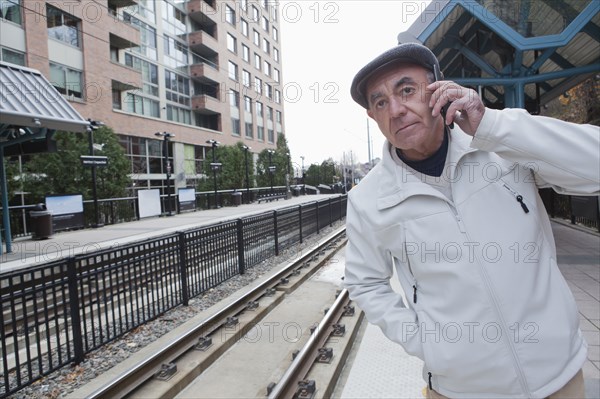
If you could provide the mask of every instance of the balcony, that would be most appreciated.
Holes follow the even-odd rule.
[[[119,49],[125,49],[134,47],[138,47],[140,44],[140,31],[132,26],[121,21],[115,21],[115,23],[109,24],[109,40],[110,46]]]
[[[219,18],[218,11],[216,8],[216,1],[198,0],[189,0],[187,4],[187,11],[190,18],[195,22],[202,25],[208,24],[213,25],[219,22]]]
[[[206,95],[198,95],[192,97],[192,107],[195,112],[202,114],[224,114],[227,106],[227,104],[222,102],[217,98]]]
[[[220,83],[224,80],[219,71],[218,67],[214,67],[206,63],[197,63],[190,66],[190,72],[191,78],[195,80],[200,82],[209,84],[214,83]]]
[[[107,3],[107,7],[108,5],[109,9],[114,9],[133,6],[139,5],[137,0],[108,0]]]
[[[191,50],[200,54],[210,54],[217,53],[218,47],[218,43],[217,39],[213,37],[208,33],[202,30],[198,30],[188,34],[188,45]]]

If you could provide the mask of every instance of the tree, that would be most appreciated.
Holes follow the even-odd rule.
[[[221,146],[216,148],[215,152],[216,162],[222,163],[222,168],[217,174],[217,185],[219,190],[232,189],[241,189],[246,187],[246,173],[245,156],[242,142],[239,142],[232,146]],[[203,164],[203,172],[207,177],[198,184],[198,191],[210,191],[214,189],[213,172],[211,168],[212,156],[212,148],[209,152],[208,157]],[[248,153],[248,166],[250,181],[250,187],[253,187],[253,171],[254,169],[252,155]]]
[[[68,194],[81,193],[85,199],[92,199],[92,189],[91,168],[82,166],[80,155],[89,155],[89,139],[87,134],[65,132],[59,131],[53,137],[57,143],[57,152],[32,155],[30,160],[24,165],[23,185],[24,191],[31,192],[31,202],[41,202],[47,194]],[[128,176],[131,167],[122,147],[119,143],[117,137],[111,128],[104,126],[94,132],[94,143],[102,145],[102,150],[96,151],[96,155],[103,155],[108,157],[108,166],[97,168],[97,192],[98,198],[112,198],[124,196],[130,180]]]
[[[257,179],[259,187],[267,187],[271,185],[271,177],[269,173],[269,166],[275,166],[275,171],[273,175],[273,186],[282,186],[286,184],[286,179],[285,177],[289,170],[290,175],[292,172],[291,158],[287,140],[281,132],[277,138],[277,146],[273,153],[269,157],[269,149],[262,150],[259,154],[257,162]]]

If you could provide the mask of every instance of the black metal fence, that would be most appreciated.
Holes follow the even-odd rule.
[[[345,217],[347,196],[332,198],[150,239],[113,248],[83,254],[30,268],[0,274],[2,313],[0,311],[2,364],[0,370],[0,398],[4,398],[44,376],[66,365],[83,361],[85,354],[106,344],[177,306],[187,304],[190,299],[278,253],[285,248],[289,248],[328,225]]]

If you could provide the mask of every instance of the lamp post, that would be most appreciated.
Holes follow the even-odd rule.
[[[248,159],[248,153],[250,149],[252,148],[245,145],[243,145],[242,148],[244,150],[245,164],[246,184],[246,191],[247,203],[250,203],[250,189]]]
[[[272,165],[272,154],[276,151],[269,149],[267,151],[269,155],[269,165],[268,169],[270,174],[270,191],[272,195],[273,193],[273,176],[276,169],[276,166]]]
[[[291,198],[291,190],[290,186],[291,182],[290,168],[291,160],[291,156],[289,152],[286,153],[287,158],[286,163],[287,163],[286,186],[286,198],[289,199]]]
[[[304,156],[300,156],[300,157],[302,161],[301,174],[302,172],[302,184],[303,188],[302,189],[305,194],[305,173],[304,162],[305,158]]]
[[[167,192],[167,197],[166,216],[173,216],[172,208],[171,189],[171,182],[170,184],[171,176],[171,165],[169,161],[169,140],[175,136],[174,134],[166,132],[156,132],[155,136],[164,138],[163,145],[163,163],[165,170],[166,174]]]
[[[97,193],[97,176],[96,165],[92,163],[91,167],[92,181],[92,192],[94,207],[94,224],[91,226],[94,228],[98,228],[104,226],[104,224],[99,222],[99,211]],[[87,128],[89,145],[89,155],[94,157],[94,145],[93,132],[99,128],[99,127],[104,125],[104,123],[99,121],[88,119],[89,124]]]
[[[206,141],[207,144],[211,144],[212,150],[212,162],[210,165],[213,173],[214,191],[215,202],[214,203],[214,209],[219,208],[218,204],[217,181],[216,174],[217,176],[217,171],[221,169],[222,164],[216,162],[216,155],[215,151],[216,147],[218,147],[220,143],[215,140],[211,139]]]

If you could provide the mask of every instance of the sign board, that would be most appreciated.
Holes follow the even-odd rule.
[[[140,219],[145,217],[158,216],[161,214],[160,191],[157,189],[151,189],[147,190],[141,190],[137,191],[138,197],[138,207],[139,215]]]
[[[108,157],[106,156],[87,156],[81,155],[80,158],[83,166],[93,166],[100,167],[107,166],[108,164]]]
[[[196,203],[195,188],[181,188],[178,190],[179,210],[195,210],[195,201]]]
[[[53,230],[56,231],[71,229],[82,228],[84,227],[84,218],[83,197],[80,193],[73,195],[55,195],[45,197],[45,203],[48,211],[52,212],[52,218]]]

